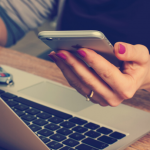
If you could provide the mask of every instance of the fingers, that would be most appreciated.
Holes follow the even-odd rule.
[[[52,53],[48,55],[54,60],[57,65],[61,70],[63,74],[66,78],[69,84],[73,87],[79,90],[77,91],[79,92],[83,95],[86,93],[90,92],[88,88],[82,84],[82,80],[81,82],[80,80],[77,76],[77,75],[73,73],[73,72],[69,67],[67,64],[63,63],[63,61],[57,57],[56,57],[55,53],[56,54],[55,52],[50,52]],[[62,55],[62,59],[65,59],[65,55]]]
[[[77,51],[78,53],[86,63],[90,65],[95,71],[98,75],[98,76],[102,78],[105,83],[107,83],[111,89],[108,90],[112,90],[114,92],[120,93],[121,90],[122,92],[122,87],[124,87],[120,85],[122,85],[127,86],[125,84],[128,82],[123,82],[127,80],[126,78],[127,78],[117,67],[112,64],[107,60],[100,55],[99,55],[95,52],[92,50],[86,49],[84,48]],[[102,81],[99,83],[103,86],[104,85]],[[97,80],[95,84],[97,84],[98,81]]]
[[[80,93],[85,96],[89,94],[92,89],[94,91],[94,95],[91,100],[96,102],[103,106],[107,106],[108,104],[112,106],[116,106],[120,104],[122,101],[123,100],[118,101],[118,97],[115,95],[113,93],[110,89],[110,87],[96,74],[92,71],[91,73],[91,69],[81,61],[80,61],[75,57],[73,55],[66,51],[59,51],[56,55],[62,59],[54,58],[58,60],[55,61],[58,66],[62,71],[64,75],[70,84],[72,86]],[[107,102],[106,100],[107,98]],[[62,60],[64,61],[61,61]]]
[[[119,94],[122,98],[127,99],[132,97],[137,89],[139,88],[143,81],[139,78],[142,77],[142,73],[145,77],[144,72],[145,68],[144,65],[148,63],[147,62],[149,59],[149,54],[148,50],[145,46],[139,45],[133,45],[125,43],[116,43],[114,49],[115,54],[117,58],[124,61],[124,69],[122,73],[117,67],[116,67],[104,58],[93,51],[88,49],[81,49],[77,51],[78,53],[86,63],[90,65],[101,78],[111,87],[113,91]],[[138,80],[140,81],[135,81]]]
[[[112,106],[116,106],[120,104],[124,99],[128,99],[132,97],[137,89],[141,86],[145,78],[146,69],[142,66],[146,64],[149,58],[149,54],[147,48],[141,45],[131,45],[123,42],[115,43],[114,52],[116,57],[124,62],[124,69],[122,73],[117,67],[112,64],[107,60],[92,50],[84,48],[77,50],[78,55],[83,59],[81,60],[72,54],[66,51],[62,50],[53,56],[57,65],[62,71],[64,75],[70,84],[72,86],[80,93],[85,96],[90,94],[91,90],[95,92],[91,100],[92,101],[98,103],[103,106],[107,106],[108,105]],[[86,64],[90,65],[94,71],[91,70]]]
[[[60,57],[60,56],[60,54],[57,55],[58,57],[55,56],[55,52],[51,52],[51,54],[49,56],[54,60],[58,67],[59,67],[66,78],[69,84],[73,87],[81,94],[84,96],[89,95],[89,94],[91,91],[80,79],[72,70],[73,69],[69,69],[71,68],[67,66],[69,65],[65,64],[61,59],[57,58]],[[102,98],[100,98],[98,94],[94,93],[94,94],[90,100],[91,101],[96,104],[100,104],[102,106],[108,106],[108,103]],[[65,60],[66,59],[65,55],[62,55],[61,58]]]
[[[73,87],[81,94],[85,96],[89,94],[90,93],[90,89],[82,83],[82,82],[77,76],[69,67],[67,64],[66,64],[60,59],[54,54],[56,54],[55,52],[51,52],[49,55],[52,60],[54,60],[54,61],[61,70],[63,74],[66,78],[69,84]],[[90,100],[94,103],[98,103],[98,102],[92,99]],[[65,59],[66,58],[65,55],[62,55],[62,59]],[[96,97],[96,95],[93,96]],[[102,105],[104,106],[103,103]]]
[[[117,42],[114,46],[114,49],[116,57],[120,60],[125,61],[131,61],[139,64],[140,65],[146,63],[147,60],[149,56],[149,52],[148,49],[144,46],[139,44],[135,45],[133,45],[126,43],[121,42]]]

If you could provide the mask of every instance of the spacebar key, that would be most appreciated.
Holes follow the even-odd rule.
[[[107,147],[109,145],[102,142],[89,138],[86,139],[82,141],[82,142],[86,144],[94,147],[99,149],[103,149]]]

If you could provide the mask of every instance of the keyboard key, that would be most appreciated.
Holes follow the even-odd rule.
[[[64,145],[57,142],[53,141],[49,143],[46,145],[50,148],[54,149],[58,149]]]
[[[15,109],[13,109],[15,113],[19,116],[21,116],[25,115],[25,112]]]
[[[23,111],[29,109],[29,106],[22,104],[20,105],[15,106],[15,108],[21,111]]]
[[[71,122],[67,121],[64,122],[60,124],[60,125],[66,128],[71,128],[75,126],[75,124]]]
[[[103,149],[107,147],[109,145],[102,142],[89,138],[86,139],[85,139],[82,141],[83,143],[94,147],[99,149]]]
[[[63,119],[58,117],[53,117],[48,120],[51,122],[57,124],[63,122]]]
[[[75,126],[77,127],[75,127],[71,129],[77,132],[82,133],[83,133],[87,131],[89,129],[79,126]]]
[[[67,145],[68,146],[73,147],[79,144],[80,143],[72,139],[68,139],[64,141],[63,140],[63,144]]]
[[[56,131],[56,132],[61,134],[64,135],[68,135],[72,133],[73,131],[70,130],[66,128],[62,128]]]
[[[89,124],[88,122],[85,126],[84,124],[84,127],[94,130],[100,127],[100,126],[91,122]]]
[[[6,103],[11,107],[18,105],[19,103],[15,101],[7,101]]]
[[[35,132],[43,128],[41,128],[41,127],[34,124],[33,124],[29,126],[30,129]]]
[[[6,92],[0,89],[0,94],[4,93]]]
[[[99,137],[101,134],[97,132],[91,130],[91,131],[86,132],[85,135],[90,137],[95,138]]]
[[[26,125],[30,125],[30,122],[26,121],[23,120]]]
[[[48,121],[46,121],[42,119],[38,119],[34,121],[33,122],[33,123],[38,125],[41,126],[48,124]]]
[[[82,144],[78,146],[75,148],[78,150],[99,150],[97,149],[92,147],[84,144]]]
[[[40,139],[45,143],[49,142],[50,140],[50,139],[43,136],[39,136]]]
[[[84,137],[85,139],[85,136],[79,133],[74,133],[69,136],[69,137],[74,139],[78,141],[83,139]]]
[[[84,149],[89,150],[96,150],[96,148],[104,149],[102,148],[108,146],[108,144],[112,144],[118,140],[116,139],[120,139],[126,136],[127,135],[118,132],[114,132],[110,129],[105,127],[101,127],[98,125],[91,122],[89,123],[88,124],[86,120],[76,117],[72,117],[72,115],[44,106],[28,100],[20,97],[18,97],[15,95],[10,93],[6,93],[2,90],[0,90],[0,94],[1,96],[7,103],[14,111],[17,115],[21,117],[26,124],[31,128],[31,130],[35,132],[38,131],[38,134],[43,135],[43,136],[40,136],[43,141],[45,140],[46,143],[50,141],[50,139],[45,137],[44,136],[51,136],[52,139],[58,141],[63,141],[63,142],[68,144],[68,146],[63,147],[62,143],[61,145],[62,149],[73,150],[71,149],[74,149],[69,147],[74,147],[73,145],[77,145],[79,146],[75,147],[80,150],[84,148]],[[106,134],[110,134],[109,136],[105,136],[105,135],[97,139],[99,140],[99,141],[92,139],[93,138],[96,138],[100,136],[100,133]],[[91,137],[93,137],[91,138],[83,139],[86,137],[83,135],[79,133],[83,133],[86,132],[85,135]],[[51,141],[53,142],[47,143],[52,146],[51,144],[57,145],[57,142]],[[81,142],[85,143],[85,144],[78,145],[80,139],[84,141]],[[70,139],[64,140],[67,138],[63,135],[69,135]],[[47,123],[49,122],[42,119],[48,119],[48,120],[53,123],[49,124]],[[60,123],[63,128],[59,129],[58,123]],[[44,130],[39,126],[44,126],[42,125],[46,125]],[[80,126],[75,126],[75,124],[82,125],[84,125],[84,127]],[[57,134],[54,134],[53,130],[57,130]],[[33,115],[37,115],[40,119],[38,119]],[[69,121],[64,121],[64,119],[69,119]],[[36,124],[31,124],[30,121],[34,121],[32,122]],[[97,129],[97,132],[93,131],[92,130],[94,130]],[[72,128],[73,127],[72,131],[68,128]],[[88,129],[91,129],[91,131],[88,131]],[[73,131],[77,131],[74,134]],[[29,110],[30,107],[34,107],[30,109]],[[25,112],[27,113],[29,114],[25,114]],[[40,112],[43,111],[43,113]],[[54,117],[51,116],[54,115]]]
[[[117,132],[113,132],[113,133],[108,136],[110,136],[117,139],[121,139],[127,135]]]
[[[51,123],[47,125],[44,127],[53,131],[59,129],[61,127],[55,124]]]
[[[67,146],[64,147],[59,150],[76,150],[73,148],[71,148]]]
[[[6,102],[10,99],[4,98],[6,97],[1,97],[2,100]]]
[[[60,134],[55,134],[53,135],[49,138],[59,142],[65,140],[66,138],[66,137]]]
[[[62,112],[46,106],[44,106],[34,102],[21,97],[17,97],[19,98],[15,98],[14,100],[22,103],[26,105],[28,105],[35,108],[50,114],[58,117],[63,119],[67,119],[72,118],[72,115]]]
[[[82,125],[86,123],[87,123],[87,121],[79,118],[78,117],[74,117],[69,120],[69,121],[77,124]]]
[[[28,121],[32,121],[36,119],[37,118],[32,115],[28,115],[30,114],[26,115],[25,115],[21,117],[22,119]]]
[[[40,110],[38,110],[33,108],[31,109],[26,110],[26,112],[32,115],[34,115],[40,113]]]
[[[106,136],[103,136],[97,139],[108,144],[112,144],[116,142],[117,140],[117,139]]]
[[[12,99],[18,97],[16,95],[9,93],[3,93],[2,95],[1,93],[2,100],[3,98],[8,99]]]
[[[112,130],[108,128],[104,127],[102,127],[96,131],[104,134],[108,134],[112,132]]]
[[[39,131],[38,134],[45,136],[49,136],[55,133],[47,129],[43,129]]]
[[[51,117],[52,117],[52,115],[44,112],[39,114],[36,116],[43,119],[47,119]]]

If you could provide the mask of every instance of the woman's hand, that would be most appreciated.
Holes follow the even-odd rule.
[[[0,16],[0,46],[5,46],[7,42],[7,30],[4,22],[1,18]]]
[[[124,100],[131,98],[135,93],[139,89],[145,89],[150,91],[150,58],[148,49],[142,45],[133,45],[121,42],[115,43],[114,50],[115,55],[119,60],[123,61],[123,65],[121,71],[115,66],[94,51],[89,49],[84,48],[77,50],[77,54],[85,61],[83,61],[74,55],[64,50],[59,51],[58,53],[52,52],[49,56],[54,60],[57,65],[61,70],[71,86],[73,87],[80,93],[84,96],[89,95],[94,90],[94,95],[90,99],[92,102],[97,103],[103,106],[107,106],[108,105],[112,106],[116,106],[120,104]],[[85,63],[85,62],[90,65],[94,69],[90,69]]]

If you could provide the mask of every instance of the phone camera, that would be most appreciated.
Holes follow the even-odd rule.
[[[46,40],[52,41],[54,39],[52,38],[46,38]]]

